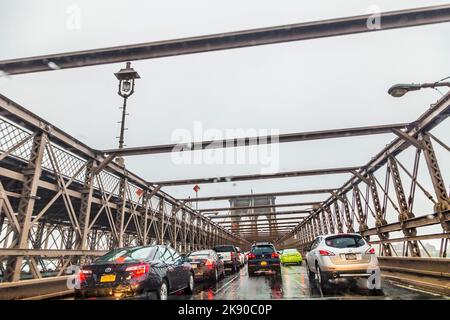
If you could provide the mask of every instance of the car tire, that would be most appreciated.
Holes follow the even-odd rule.
[[[77,290],[74,295],[75,300],[80,300],[84,298],[84,297],[83,293]]]
[[[166,280],[163,279],[161,282],[160,286],[156,294],[158,300],[167,300],[169,291],[168,285]]]
[[[316,267],[316,271],[317,279],[319,286],[323,289],[327,287],[328,286],[328,282],[329,278],[327,274],[321,271],[320,267],[317,263]]]
[[[383,290],[381,289],[371,289],[370,291],[370,295],[373,296],[383,296],[384,294]]]
[[[218,282],[219,278],[219,274],[217,268],[215,268],[214,274],[212,278],[212,279],[214,282]]]
[[[221,278],[224,279],[226,275],[225,270],[225,268],[222,268]]]
[[[184,291],[188,294],[192,294],[194,289],[195,283],[194,279],[194,275],[191,273],[190,273],[188,282],[188,286],[186,287]]]
[[[315,279],[315,273],[311,271],[308,264],[306,263],[305,267],[306,267],[309,280],[312,281],[316,280]]]

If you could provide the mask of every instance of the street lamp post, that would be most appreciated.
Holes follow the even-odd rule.
[[[419,90],[423,88],[429,88],[446,87],[450,87],[450,82],[437,82],[433,83],[413,84],[397,84],[390,87],[388,91],[389,94],[394,97],[401,97],[410,91],[415,91]]]
[[[123,102],[121,124],[119,139],[119,149],[122,149],[124,146],[124,140],[125,122],[127,101],[128,97],[134,93],[135,79],[140,79],[139,74],[131,67],[131,63],[127,61],[126,67],[121,69],[116,73],[114,74],[119,81],[118,94],[123,98]]]

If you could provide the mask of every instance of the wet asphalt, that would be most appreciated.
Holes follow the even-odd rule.
[[[441,299],[445,297],[410,287],[388,280],[382,280],[381,287],[381,291],[374,294],[367,289],[366,280],[362,279],[355,281],[340,279],[334,281],[324,290],[320,289],[315,280],[310,281],[304,266],[292,265],[282,267],[281,277],[269,274],[262,274],[249,278],[246,265],[238,273],[232,274],[228,273],[225,278],[216,283],[203,282],[197,283],[193,295],[188,295],[181,293],[171,295],[168,299],[185,300],[228,300],[232,299],[243,300],[250,300],[295,299],[299,300],[304,299]]]

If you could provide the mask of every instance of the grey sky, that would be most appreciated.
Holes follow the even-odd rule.
[[[133,62],[134,67],[142,77],[136,84],[136,91],[129,101],[130,115],[127,120],[126,145],[133,146],[169,143],[173,130],[181,128],[191,130],[195,120],[202,121],[204,128],[229,129],[277,129],[284,133],[413,121],[441,95],[432,90],[409,94],[399,100],[386,95],[387,88],[394,83],[436,81],[450,74],[449,43],[450,23],[405,29],[289,43]],[[385,11],[448,3],[443,1],[340,1],[338,7],[335,1],[89,1],[4,1],[0,1],[0,60],[14,58],[231,31],[363,14],[374,5]],[[110,64],[99,66],[0,78],[0,92],[94,148],[103,149],[116,148],[121,99],[116,93],[116,80],[113,74],[124,64]],[[280,170],[285,171],[357,165],[363,165],[393,138],[392,134],[379,136],[284,144],[280,146]],[[130,169],[150,181],[256,173],[260,171],[260,166],[238,165],[174,165],[169,155],[127,157],[126,162]],[[323,177],[267,180],[249,182],[201,185],[200,196],[257,192],[283,191],[314,188],[340,187],[349,175]],[[73,4],[81,10],[81,29],[67,29],[68,10]],[[176,197],[195,196],[191,186],[165,188]],[[325,199],[325,195],[278,198],[277,203]],[[448,143],[449,123],[442,123],[434,132]],[[449,163],[449,154],[436,147],[441,163]],[[228,205],[223,201],[200,205],[214,207]],[[431,205],[417,203],[418,210],[429,211]],[[441,168],[448,184],[450,176],[447,166]],[[410,152],[402,156],[406,162],[413,160]]]

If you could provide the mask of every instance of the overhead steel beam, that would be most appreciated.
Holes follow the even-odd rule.
[[[277,236],[275,235],[281,236],[279,235],[284,235],[289,232],[293,228],[287,228],[285,229],[277,230],[275,233],[274,231],[270,232],[269,230],[265,231],[248,230],[244,230],[236,233],[243,236],[243,237],[252,236],[270,236],[274,238],[274,240]]]
[[[285,218],[273,219],[261,220],[257,220],[257,225],[265,225],[266,223],[279,224],[292,224],[300,222],[304,217],[297,217],[293,218]],[[251,220],[245,220],[237,223],[240,226],[245,226],[252,225]],[[224,227],[234,226],[232,225],[236,223],[230,223],[230,221],[225,221],[223,222],[219,222],[220,225]],[[287,220],[292,220],[290,221],[285,221]]]
[[[246,209],[249,210],[253,209],[272,208],[286,207],[301,206],[312,206],[321,204],[321,202],[309,202],[291,203],[283,204],[265,205],[251,206],[233,207],[211,208],[207,209],[203,209],[197,210],[201,213],[208,214],[215,214],[216,211],[233,211]]]
[[[406,128],[408,124],[402,123],[400,124],[395,124],[350,128],[336,129],[296,133],[282,134],[275,136],[260,136],[254,137],[234,138],[222,140],[213,140],[187,143],[134,147],[118,149],[111,149],[100,151],[106,154],[114,154],[117,156],[127,156],[153,154],[159,154],[175,152],[182,152],[204,150],[209,150],[221,148],[229,148],[276,143],[282,143],[306,141],[325,139],[339,138],[370,135],[381,134],[393,134],[394,129],[400,130]]]
[[[311,210],[303,210],[285,211],[277,212],[279,211],[270,212],[270,211],[259,213],[250,214],[234,215],[223,215],[212,216],[214,215],[208,216],[211,220],[217,219],[229,218],[246,217],[264,217],[268,215],[276,215],[277,217],[281,215],[305,214],[308,214],[312,212],[312,208]]]
[[[53,70],[122,62],[133,60],[151,59],[179,55],[246,47],[286,42],[370,32],[431,24],[446,22],[450,21],[450,5],[441,5],[379,13],[382,22],[375,27],[370,27],[369,22],[373,20],[373,14],[286,25],[202,36],[163,41],[151,42],[98,49],[56,54],[25,58],[0,61],[0,70],[10,75]]]
[[[305,218],[306,217],[291,217],[277,218],[273,218],[265,217],[265,219],[251,220],[230,221],[226,221],[216,222],[219,224],[225,225],[229,224],[232,225],[235,223],[242,225],[246,223],[250,223],[251,224],[255,222],[253,221],[257,221],[257,223],[266,223],[270,221],[274,221],[276,222],[282,220],[301,220]],[[294,221],[288,221],[291,222],[296,222]]]
[[[192,198],[179,199],[179,201],[192,202],[203,201],[210,201],[225,200],[234,199],[251,198],[264,197],[268,197],[275,196],[273,197],[287,196],[304,195],[330,193],[334,192],[337,189],[316,189],[314,190],[302,190],[298,191],[278,192],[265,193],[251,194],[233,195],[217,196],[204,197]]]
[[[294,171],[282,172],[270,174],[256,174],[250,175],[228,176],[205,178],[191,179],[177,180],[154,182],[154,184],[164,186],[169,186],[194,184],[217,183],[229,182],[244,181],[254,180],[269,179],[286,178],[295,177],[314,176],[318,175],[341,174],[347,173],[358,170],[362,167],[343,167],[341,168],[333,168],[312,170]]]

